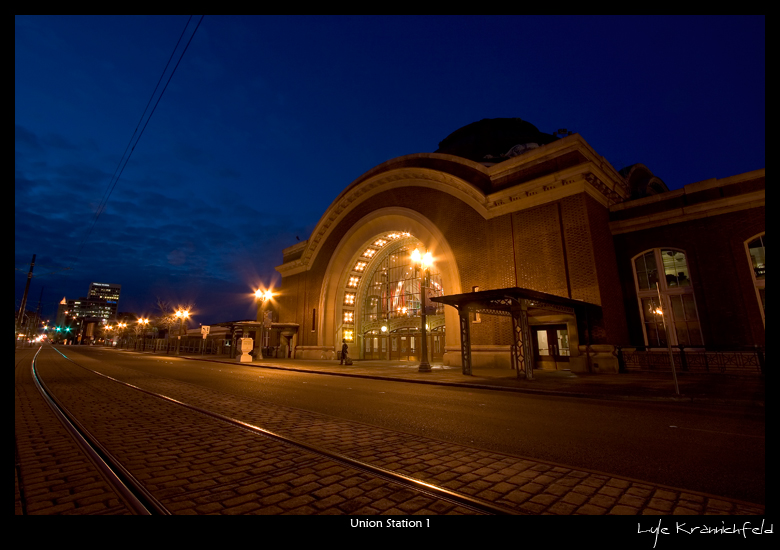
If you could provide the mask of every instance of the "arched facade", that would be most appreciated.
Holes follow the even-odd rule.
[[[593,150],[578,133],[558,139],[535,138],[533,147],[511,147],[499,156],[489,154],[480,162],[445,152],[408,155],[382,163],[347,186],[324,213],[308,239],[284,250],[277,300],[278,320],[285,329],[294,357],[305,359],[334,358],[346,338],[353,358],[415,360],[419,335],[419,274],[411,273],[406,256],[414,247],[430,251],[435,259],[432,289],[446,297],[499,289],[520,289],[518,296],[548,296],[547,307],[527,306],[528,340],[537,367],[616,370],[615,345],[645,345],[642,312],[637,309],[645,290],[636,284],[635,261],[638,254],[657,249],[682,249],[694,275],[692,288],[704,342],[717,341],[718,330],[708,312],[715,301],[701,251],[708,232],[739,226],[741,257],[745,255],[745,239],[764,230],[764,171],[695,184],[670,192],[659,179],[653,195],[633,198],[639,178],[645,189],[653,182],[638,176],[650,172],[642,164],[622,175]],[[519,343],[513,324],[498,316],[471,314],[468,321],[472,366],[510,366],[510,350]],[[461,363],[462,317],[453,302],[434,312],[428,323],[435,359],[452,366]],[[731,283],[744,286],[752,297],[757,286],[747,270]],[[404,279],[393,266],[402,264],[407,271]],[[764,326],[759,310],[758,322],[750,321],[751,327]],[[696,207],[680,210],[690,200]],[[490,126],[480,123],[480,133]]]
[[[353,224],[340,240],[328,263],[318,303],[322,316],[322,329],[317,332],[317,347],[302,354],[301,358],[328,356],[332,350],[339,349],[347,331],[352,331],[352,338],[347,338],[352,356],[359,357],[363,349],[361,335],[374,327],[366,327],[362,312],[371,293],[367,286],[367,281],[388,254],[403,246],[417,245],[431,251],[435,259],[435,268],[444,289],[451,289],[451,293],[461,292],[461,286],[455,257],[442,232],[428,219],[415,210],[397,207],[387,207],[374,210]],[[404,326],[408,328],[419,322],[419,314],[406,318],[410,321]],[[451,317],[450,324],[456,323],[456,313],[444,311],[443,318]],[[458,347],[456,336],[451,336],[447,346]],[[351,322],[345,322],[345,313],[353,312]],[[397,320],[389,330],[403,328]],[[382,246],[376,244],[381,240],[387,241]],[[374,251],[370,256],[366,256],[366,251]]]

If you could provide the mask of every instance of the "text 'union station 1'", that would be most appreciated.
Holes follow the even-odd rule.
[[[423,333],[429,361],[463,368],[502,367],[532,376],[532,369],[566,369],[583,372],[618,372],[618,349],[674,350],[742,349],[765,346],[765,169],[697,182],[672,191],[642,163],[616,170],[578,134],[544,134],[527,121],[516,119],[485,119],[459,129],[442,141],[437,152],[408,155],[379,164],[346,187],[322,216],[309,239],[283,250],[282,283],[273,307],[283,355],[303,359],[334,359],[346,339],[352,359],[420,361]]]

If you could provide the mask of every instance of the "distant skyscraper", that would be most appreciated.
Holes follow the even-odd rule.
[[[67,315],[71,318],[81,320],[81,319],[98,320],[109,320],[116,316],[117,307],[116,303],[110,303],[106,300],[98,299],[81,298],[76,300],[67,300]]]
[[[121,291],[121,284],[111,284],[92,282],[89,288],[87,299],[90,303],[96,300],[106,303],[102,304],[91,304],[90,309],[94,309],[98,305],[98,309],[102,314],[98,316],[108,319],[115,317],[117,313],[118,303]],[[109,315],[105,316],[106,312]]]
[[[63,298],[58,308],[57,325],[62,326],[85,320],[106,322],[116,317],[121,288],[121,284],[91,283],[87,296],[75,300]]]
[[[117,304],[121,293],[121,284],[115,284],[97,283],[93,282],[90,286],[88,294],[88,299],[102,299],[114,304]]]

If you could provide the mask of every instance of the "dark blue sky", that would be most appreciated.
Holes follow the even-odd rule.
[[[15,299],[19,308],[30,258],[38,254],[27,307],[35,308],[43,287],[43,313],[52,316],[60,299],[83,297],[92,281],[123,284],[119,310],[153,314],[155,298],[196,305],[195,322],[204,324],[253,317],[252,290],[275,280],[283,249],[306,237],[341,190],[373,166],[400,155],[436,151],[439,142],[456,129],[481,118],[520,117],[549,133],[563,127],[576,132],[618,169],[641,161],[673,189],[712,177],[721,178],[765,167],[765,17],[527,17],[523,16],[205,17],[93,229],[89,230],[121,158],[189,16],[15,16]],[[186,44],[200,16],[194,16],[183,39]]]

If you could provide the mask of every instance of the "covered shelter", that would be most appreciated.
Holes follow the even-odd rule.
[[[461,357],[462,371],[464,375],[472,375],[472,367],[470,326],[472,314],[511,316],[513,340],[511,347],[511,368],[515,370],[518,378],[533,379],[534,358],[529,317],[558,312],[571,317],[574,330],[573,339],[578,342],[580,333],[589,340],[592,322],[598,323],[602,317],[600,306],[582,301],[523,288],[513,287],[502,289],[479,291],[446,296],[432,297],[431,301],[454,307],[458,311],[461,348]]]

